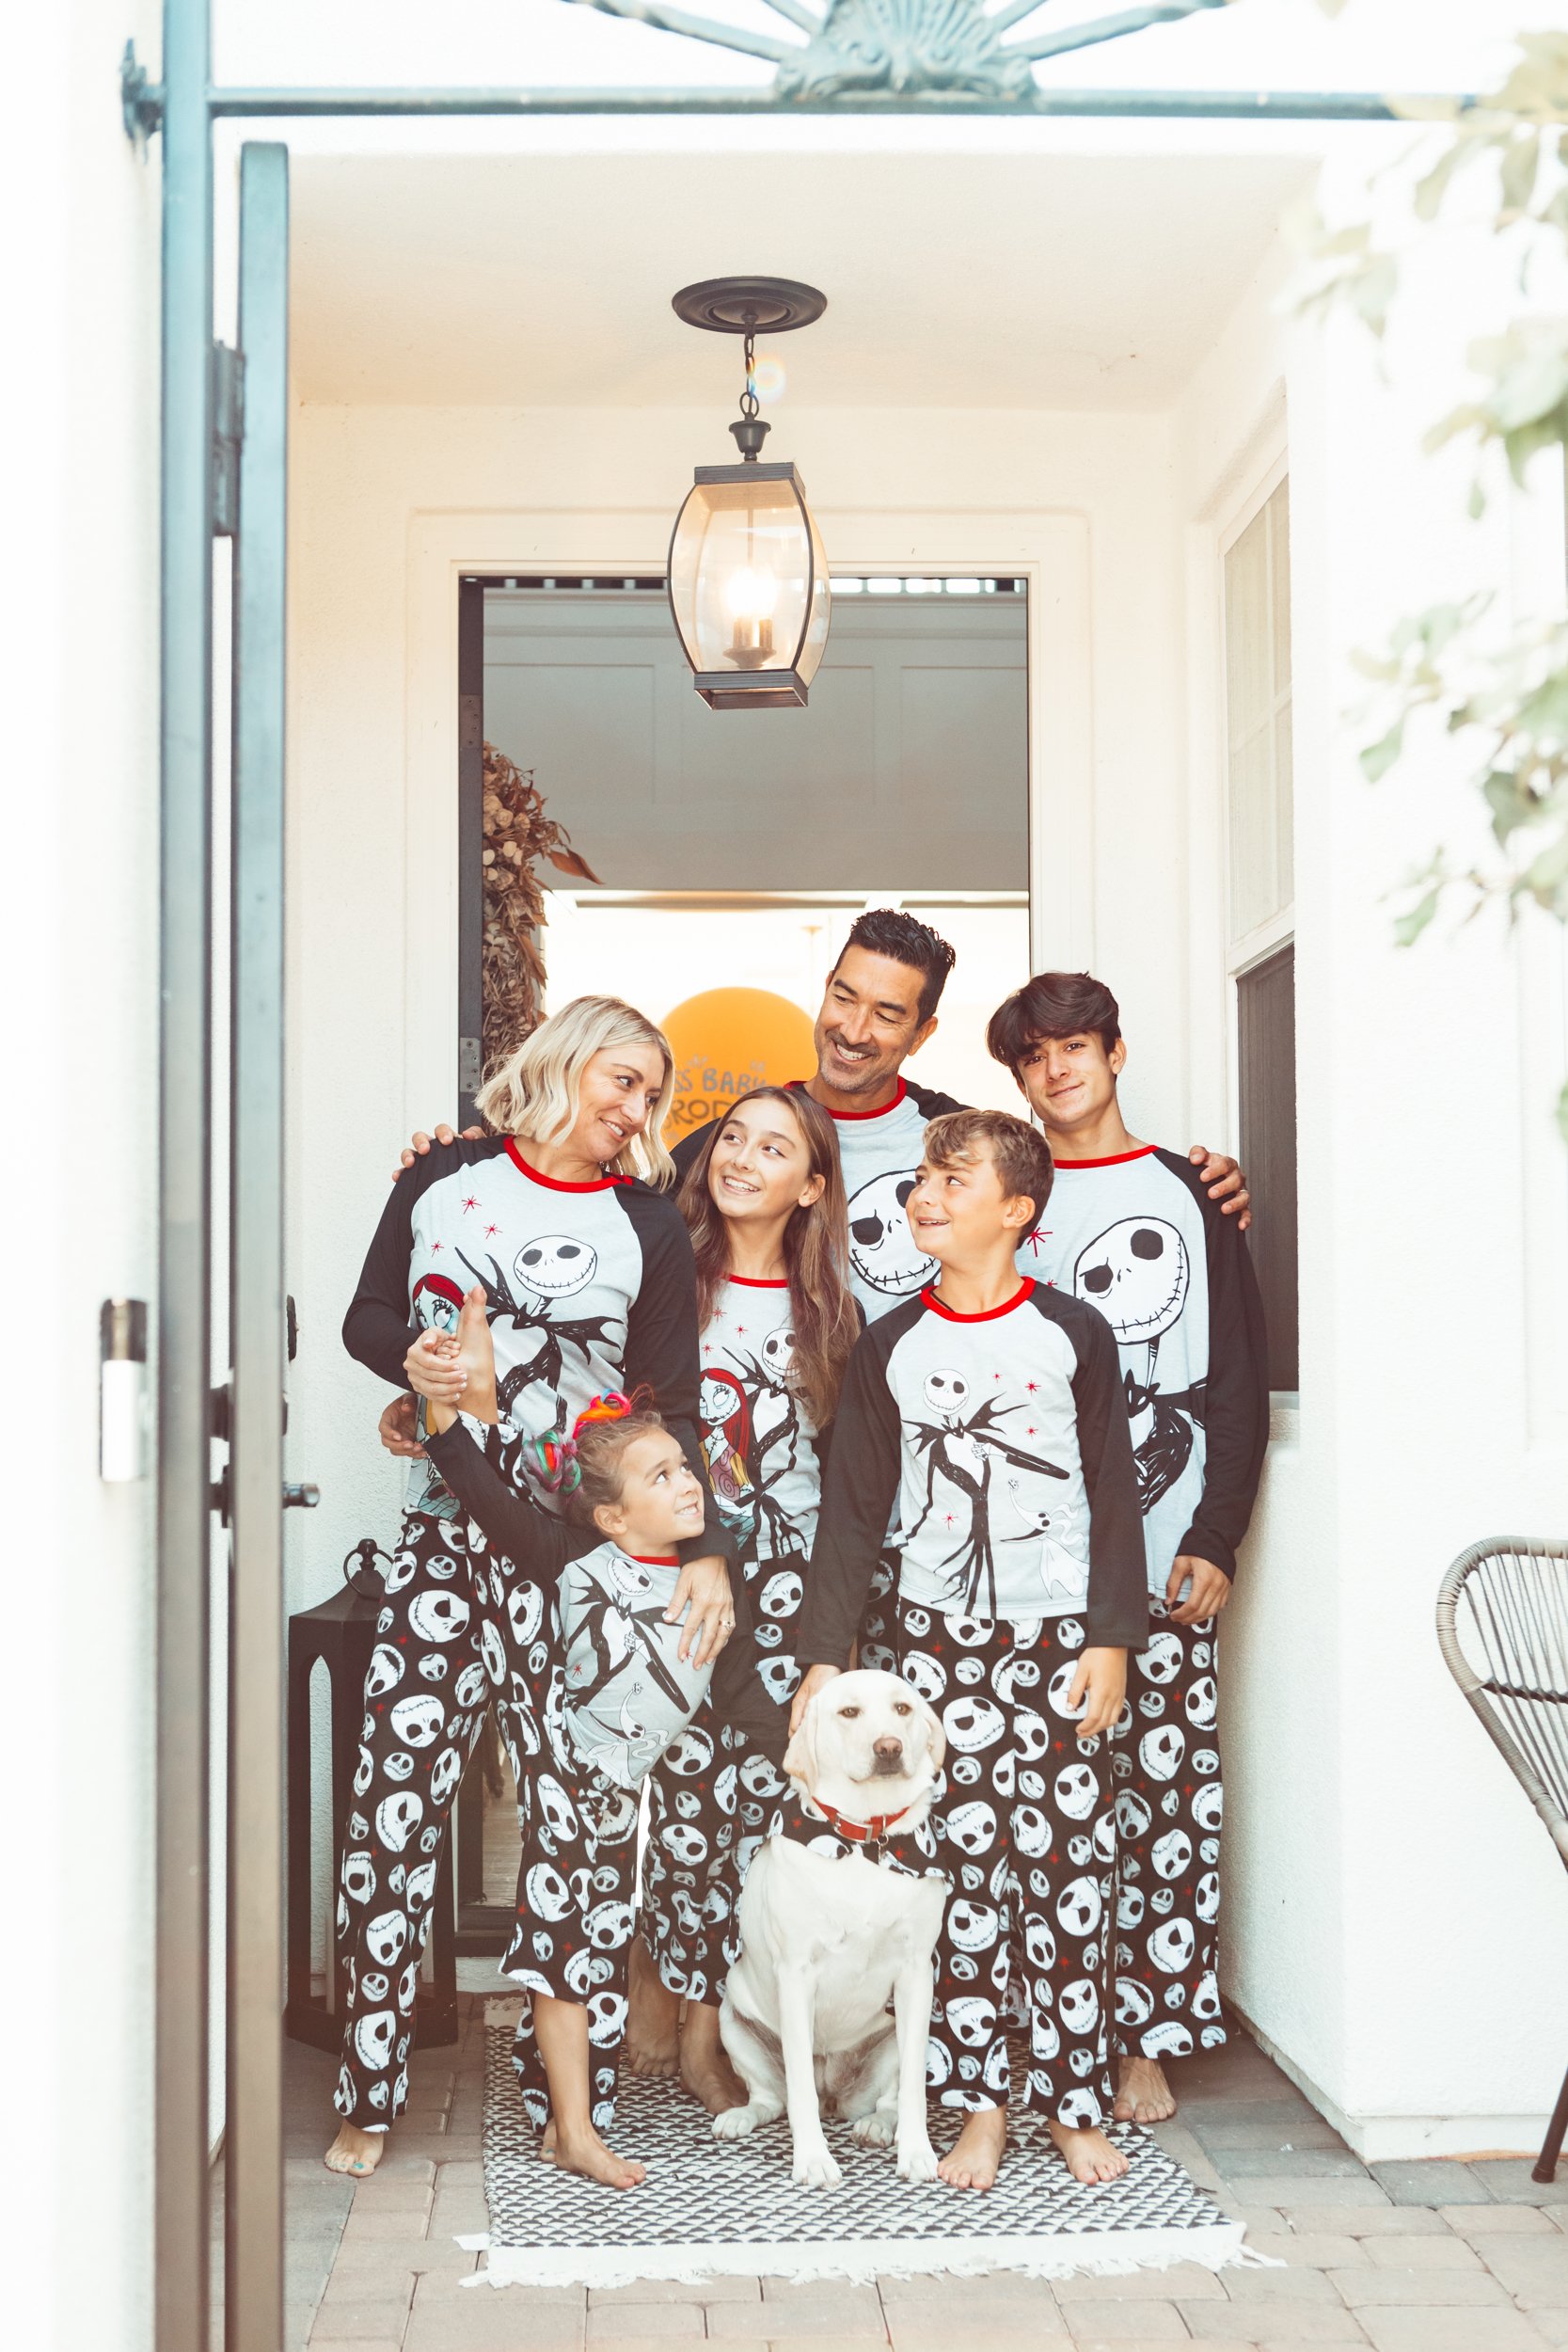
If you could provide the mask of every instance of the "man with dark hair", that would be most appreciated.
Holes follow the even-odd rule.
[[[851,1287],[869,1321],[916,1292],[934,1271],[932,1261],[914,1245],[904,1213],[927,1120],[960,1107],[950,1096],[911,1085],[901,1067],[934,1034],[942,987],[956,961],[955,949],[929,926],[903,911],[875,908],[858,916],[830,974],[814,1031],[817,1071],[800,1084],[834,1119],[849,1214]],[[700,1127],[684,1137],[673,1154],[681,1176],[702,1143]]]
[[[1020,1268],[1097,1308],[1115,1331],[1131,1420],[1150,1596],[1150,1640],[1129,1662],[1128,1712],[1115,1738],[1121,1854],[1116,1978],[1120,2076],[1117,2116],[1152,2123],[1176,2110],[1160,2060],[1224,2042],[1215,1970],[1221,1787],[1215,1697],[1215,1618],[1227,1601],[1259,1482],[1268,1430],[1266,1349],[1260,1299],[1240,1228],[1218,1212],[1188,1160],[1133,1138],[1121,1118],[1117,1087],[1127,1052],[1112,991],[1087,974],[1037,974],[996,1010],[986,1032],[992,1056],[1010,1069],[1042,1127],[1057,1171],[1048,1208],[1019,1252]]]

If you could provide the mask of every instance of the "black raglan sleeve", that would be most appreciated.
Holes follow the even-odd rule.
[[[971,1107],[940,1091],[921,1087],[906,1078],[906,1092],[922,1118],[927,1120]]]
[[[1081,1462],[1090,1512],[1088,1603],[1085,1616],[1088,1645],[1142,1648],[1148,1635],[1148,1583],[1142,1515],[1118,1348],[1111,1327],[1097,1311],[1037,1286],[1036,1300],[1076,1309],[1070,1317],[1062,1315],[1078,1361],[1072,1377]]]
[[[689,1233],[673,1200],[639,1184],[622,1188],[616,1196],[637,1232],[642,1262],[641,1282],[629,1312],[624,1370],[627,1394],[645,1386],[667,1427],[678,1440],[689,1465],[703,1483],[705,1501],[704,1534],[677,1547],[683,1560],[719,1555],[734,1564],[736,1548],[713,1502],[698,1435],[700,1364],[695,1267]],[[738,1623],[747,1614],[740,1577],[730,1578]]]
[[[1196,1169],[1176,1155],[1160,1152],[1159,1157],[1186,1182],[1200,1204],[1205,1224],[1209,1313],[1208,1367],[1204,1396],[1205,1466],[1203,1490],[1178,1553],[1211,1561],[1233,1581],[1237,1550],[1246,1532],[1256,1497],[1268,1439],[1269,1413],[1267,1337],[1262,1301],[1244,1236],[1203,1190]]]
[[[409,1312],[409,1275],[415,1206],[424,1191],[463,1167],[493,1156],[505,1147],[503,1139],[486,1138],[477,1142],[462,1140],[449,1146],[435,1146],[394,1182],[383,1209],[342,1326],[342,1340],[349,1354],[399,1390],[409,1391],[404,1359],[421,1328]]]
[[[862,1336],[849,1359],[833,1424],[817,1527],[797,1634],[797,1656],[803,1664],[847,1665],[862,1619],[871,1581],[884,1544],[900,1474],[901,1423],[888,1376],[888,1362],[895,1342],[924,1310],[919,1298],[879,1319]]]
[[[420,1331],[409,1311],[409,1267],[413,1243],[412,1221],[415,1204],[429,1183],[448,1171],[444,1154],[438,1163],[434,1152],[395,1182],[386,1200],[342,1326],[342,1341],[349,1354],[396,1388],[409,1390],[404,1360]]]
[[[497,1549],[512,1561],[526,1580],[552,1591],[566,1562],[596,1548],[605,1538],[594,1528],[578,1527],[527,1502],[495,1469],[460,1420],[443,1434],[425,1437],[426,1454],[450,1490]]]

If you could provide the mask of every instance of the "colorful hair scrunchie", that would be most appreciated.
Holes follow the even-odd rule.
[[[586,1426],[626,1419],[635,1408],[633,1400],[618,1391],[595,1395],[576,1420],[570,1437],[548,1433],[534,1437],[531,1441],[536,1475],[548,1492],[569,1495],[577,1490],[582,1475],[578,1458],[578,1438]]]

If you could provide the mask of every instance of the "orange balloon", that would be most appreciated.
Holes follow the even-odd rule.
[[[675,1094],[664,1124],[663,1140],[671,1148],[686,1135],[724,1115],[736,1099],[760,1085],[782,1085],[809,1076],[816,1065],[812,1021],[797,1005],[770,991],[737,987],[706,991],[683,1001],[661,1024],[675,1057]]]

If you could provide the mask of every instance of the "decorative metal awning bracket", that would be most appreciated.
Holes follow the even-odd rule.
[[[640,0],[565,0],[773,61],[779,69],[768,87],[312,87],[214,86],[206,95],[213,120],[665,116],[913,115],[1156,119],[1262,119],[1313,121],[1392,121],[1473,106],[1474,98],[1387,97],[1372,92],[1042,88],[1030,72],[1031,62],[1223,4],[1226,0],[1162,0],[1037,40],[1004,45],[1000,34],[1037,12],[1050,0],[1011,0],[987,17],[974,0],[833,0],[820,18],[800,0],[768,0],[768,6],[809,37],[804,46],[719,25]],[[164,96],[128,42],[119,67],[126,134],[139,149],[163,126]],[[885,38],[885,21],[897,19],[898,41]]]

